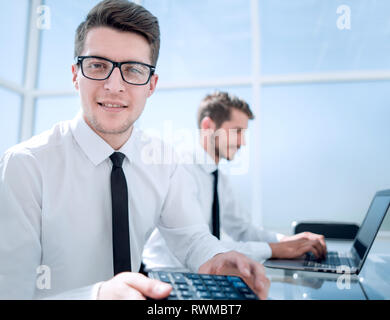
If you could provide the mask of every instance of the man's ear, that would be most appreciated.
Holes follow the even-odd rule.
[[[148,98],[153,94],[155,90],[157,85],[158,79],[159,78],[157,74],[153,74],[150,79],[149,83],[149,87]]]
[[[216,125],[214,121],[209,117],[207,116],[202,119],[200,124],[200,128],[204,130],[210,130],[215,131],[216,129]]]
[[[79,90],[78,77],[78,66],[75,64],[73,64],[72,67],[72,81],[74,86],[77,91]]]

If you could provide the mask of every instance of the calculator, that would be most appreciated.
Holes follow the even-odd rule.
[[[201,274],[182,272],[160,271],[150,271],[147,275],[151,278],[159,280],[170,284],[173,288],[170,294],[167,298],[169,300],[257,300],[258,298],[242,279],[236,276]]]

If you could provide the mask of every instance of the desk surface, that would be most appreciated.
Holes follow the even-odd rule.
[[[271,280],[271,284],[269,292],[269,299],[278,300],[363,300],[370,299],[377,300],[390,299],[390,237],[385,238],[377,238],[374,243],[359,275],[349,276],[349,278],[345,275],[314,272],[294,271],[266,268],[267,277]],[[351,248],[353,242],[347,241],[327,241],[328,250],[346,252]],[[162,269],[167,271],[187,272],[187,269]]]
[[[358,276],[297,271],[297,272],[285,270],[267,268],[266,272],[271,281],[271,285],[269,295],[270,299],[290,300],[294,299],[349,300],[382,299],[390,299],[390,258],[390,243],[389,239],[376,239],[373,246],[361,271]],[[328,251],[348,251],[353,242],[345,242],[327,241]]]

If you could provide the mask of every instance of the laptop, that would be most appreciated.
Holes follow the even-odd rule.
[[[347,252],[340,252],[332,251],[328,252],[326,257],[322,259],[317,259],[311,252],[302,257],[295,259],[270,259],[264,262],[264,267],[283,269],[320,272],[358,274],[361,270],[372,245],[389,208],[390,202],[390,190],[383,190],[376,193],[371,203],[365,218],[358,231],[352,245],[351,249]]]

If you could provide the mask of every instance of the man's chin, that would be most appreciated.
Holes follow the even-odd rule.
[[[128,126],[120,127],[102,127],[100,126],[96,127],[96,130],[100,133],[106,135],[119,135],[124,134],[128,132],[132,129],[132,125],[126,125]]]
[[[229,155],[229,154],[224,157],[227,161],[232,161],[234,158],[234,153],[233,155]]]
[[[226,160],[230,161],[234,160],[235,154],[236,156],[237,151],[233,152],[235,153],[228,153],[226,157]]]
[[[109,123],[103,123],[96,121],[92,121],[91,124],[91,128],[92,126],[93,130],[100,134],[109,135],[119,135],[124,134],[132,129],[133,124],[134,123],[130,121],[125,123],[120,123],[116,124],[111,122]]]

